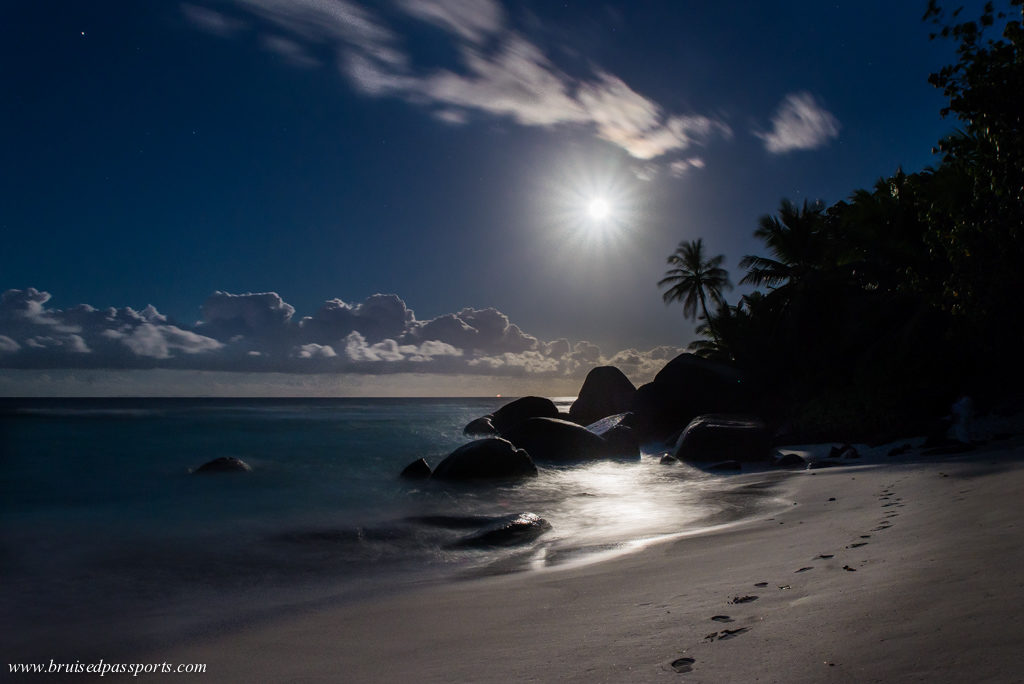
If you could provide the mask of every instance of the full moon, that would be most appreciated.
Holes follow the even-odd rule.
[[[606,219],[610,215],[611,208],[607,200],[603,198],[595,198],[590,200],[587,206],[587,212],[591,219],[599,221]]]

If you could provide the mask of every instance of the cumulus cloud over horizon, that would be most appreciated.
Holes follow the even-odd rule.
[[[393,294],[376,294],[355,305],[339,299],[327,300],[313,315],[297,318],[295,309],[274,292],[237,294],[217,291],[209,296],[201,307],[202,319],[191,325],[171,320],[151,305],[139,312],[129,307],[98,309],[84,303],[68,309],[51,308],[49,292],[29,288],[8,290],[0,296],[0,368],[21,369],[76,368],[103,369],[143,369],[154,368],[250,372],[391,374],[398,373],[480,374],[518,377],[579,378],[596,365],[614,364],[637,381],[646,381],[683,349],[666,345],[645,351],[625,349],[606,356],[598,346],[586,341],[542,340],[527,334],[499,310],[468,308],[421,322],[401,298]]]
[[[632,157],[643,161],[672,156],[716,138],[732,138],[732,129],[719,118],[692,112],[675,114],[636,91],[618,77],[595,66],[590,78],[576,78],[557,66],[544,51],[515,28],[503,5],[495,0],[397,0],[392,9],[405,17],[433,28],[450,41],[459,59],[459,68],[414,64],[402,36],[392,29],[378,10],[351,0],[236,0],[230,5],[218,4],[216,9],[183,3],[182,12],[195,27],[227,39],[250,27],[261,34],[264,45],[299,67],[322,63],[316,55],[330,53],[342,76],[357,90],[372,97],[395,97],[426,108],[436,119],[458,126],[479,115],[507,118],[520,125],[541,127],[572,126],[588,128],[599,138],[619,147]]]

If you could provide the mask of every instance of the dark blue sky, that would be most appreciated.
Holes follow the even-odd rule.
[[[606,359],[624,347],[685,346],[693,326],[662,304],[656,282],[677,242],[702,236],[712,254],[724,252],[738,282],[737,261],[760,247],[750,236],[760,215],[775,211],[781,198],[839,200],[901,167],[914,172],[933,162],[930,147],[954,125],[938,117],[943,97],[927,83],[927,75],[952,59],[951,45],[929,42],[923,2],[541,2],[258,0],[171,2],[37,0],[6,7],[0,29],[3,147],[0,290],[33,288],[53,294],[43,308],[153,306],[182,330],[199,334],[200,307],[211,293],[275,292],[297,310],[293,319],[312,315],[329,298],[356,305],[375,293],[396,293],[422,322],[464,309],[493,307],[538,340],[594,341]],[[604,223],[587,217],[586,201],[606,194],[613,213]]]

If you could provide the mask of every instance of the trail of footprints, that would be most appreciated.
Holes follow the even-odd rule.
[[[732,639],[751,630],[751,626],[743,626],[733,629],[720,629],[704,635],[703,642],[707,643]],[[900,497],[894,495],[893,490],[895,483],[888,485],[878,496],[882,509],[901,508],[905,505]],[[677,673],[691,672],[695,669],[696,659],[692,657],[682,657],[672,661],[668,666]],[[870,532],[880,532],[890,528],[893,524],[891,520],[899,516],[898,512],[889,510]],[[727,601],[727,605],[739,605],[756,601],[760,597],[755,595],[737,595]],[[710,621],[721,623],[731,623],[736,621],[732,616],[719,614],[711,617]],[[868,545],[869,541],[857,541],[846,545],[844,549],[851,550]],[[815,557],[814,560],[827,560],[835,558],[835,554],[822,553]],[[795,570],[794,575],[814,570],[814,566],[805,566]],[[858,570],[845,563],[841,568],[848,572],[855,572]],[[753,584],[759,588],[766,588],[769,583],[763,581]],[[792,589],[789,584],[777,585],[779,590]],[[872,534],[861,534],[858,539],[867,540],[871,538]],[[828,502],[836,501],[836,497],[830,497]],[[754,616],[746,616],[742,619],[750,619]]]

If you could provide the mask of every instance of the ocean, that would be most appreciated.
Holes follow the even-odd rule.
[[[728,523],[778,503],[765,482],[737,486],[730,478],[683,465],[661,465],[662,445],[645,445],[640,462],[600,462],[568,467],[541,467],[539,476],[515,484],[459,486],[403,481],[397,475],[410,462],[423,456],[432,466],[469,439],[461,433],[466,423],[507,403],[510,399],[0,399],[0,629],[23,660],[32,651],[64,657],[112,657],[112,651],[150,648],[256,620],[431,582],[446,582],[503,572],[542,572],[627,552],[659,538]],[[551,530],[528,544],[500,549],[466,549],[458,545],[479,521],[528,511],[550,522]],[[239,457],[253,467],[250,473],[194,475],[191,470],[219,456]],[[428,523],[432,516],[467,521],[467,525]],[[554,398],[565,411],[573,398]]]

